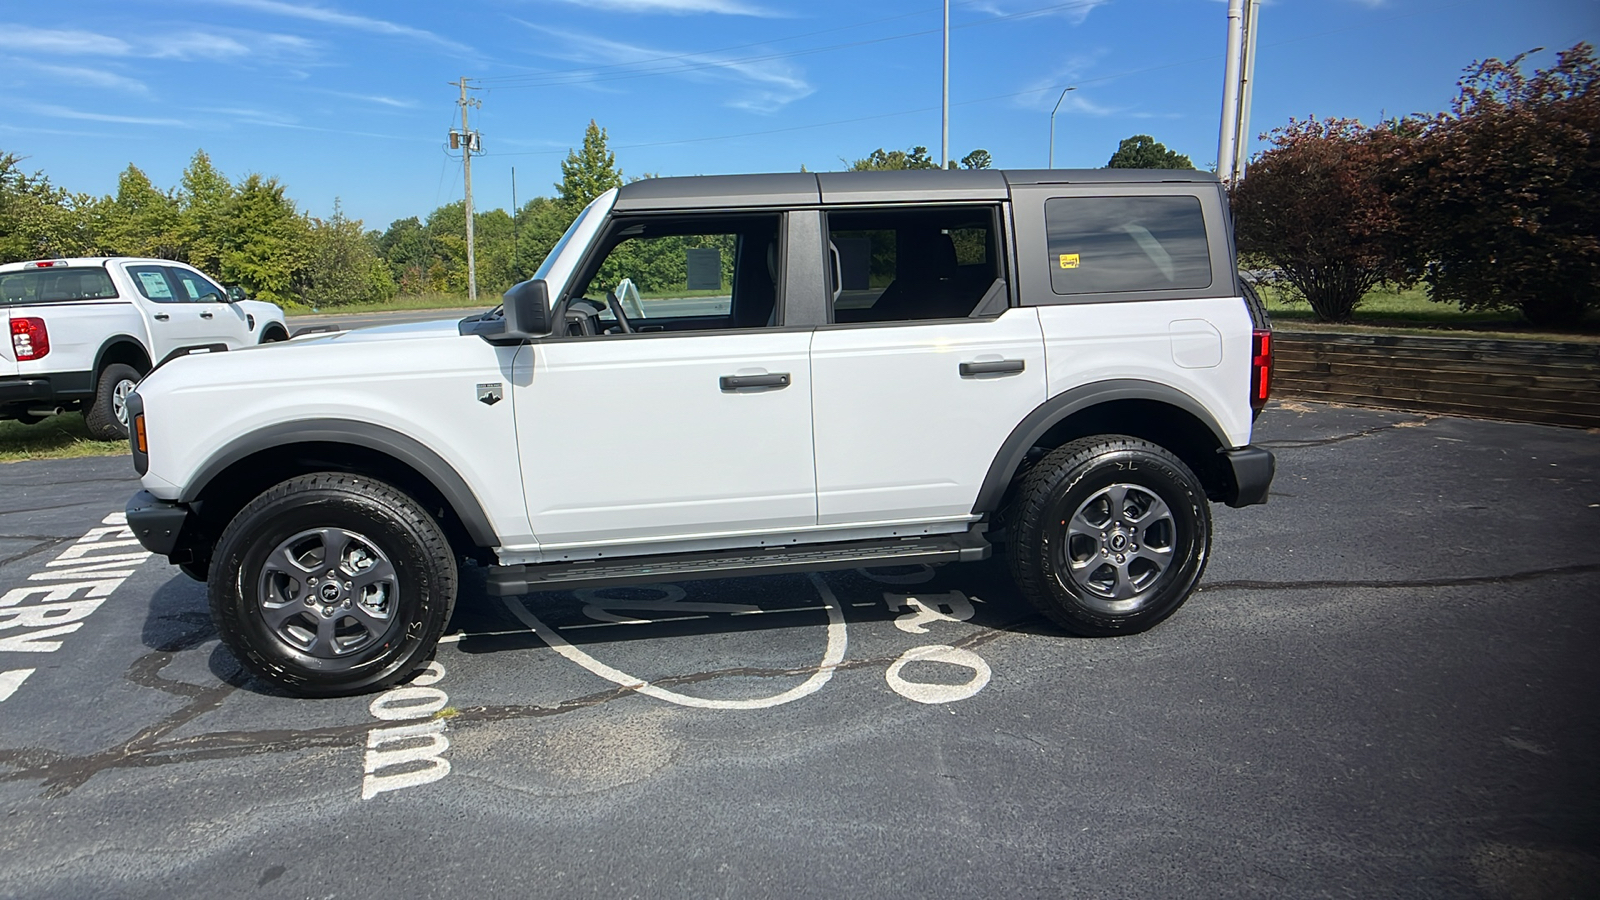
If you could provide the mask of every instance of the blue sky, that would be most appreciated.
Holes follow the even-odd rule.
[[[836,168],[875,149],[924,145],[939,154],[940,4],[934,0],[811,0],[471,0],[373,3],[356,0],[136,0],[11,3],[0,8],[0,145],[71,190],[107,194],[130,161],[164,187],[174,185],[192,152],[203,147],[230,178],[255,171],[280,178],[303,209],[325,217],[338,196],[346,212],[374,229],[462,197],[460,161],[444,144],[448,129],[460,124],[453,79],[482,78],[472,125],[483,133],[483,156],[474,158],[474,195],[479,208],[511,207],[513,166],[518,200],[552,192],[560,161],[592,117],[607,129],[624,173],[667,175]],[[1226,20],[1224,0],[969,0],[951,3],[951,156],[985,147],[999,167],[1044,167],[1051,109],[1063,88],[1074,84],[1056,119],[1056,165],[1103,166],[1121,138],[1146,132],[1205,167],[1216,159]],[[1463,68],[1476,59],[1511,56],[1543,45],[1537,65],[1580,40],[1600,43],[1600,0],[1278,0],[1262,7],[1252,130],[1265,131],[1306,115],[1377,118],[1446,107]]]

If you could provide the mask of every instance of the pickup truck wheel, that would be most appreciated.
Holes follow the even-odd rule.
[[[113,363],[102,369],[97,378],[95,396],[89,408],[85,413],[85,420],[89,434],[98,441],[126,440],[130,434],[125,398],[134,391],[141,377],[137,370],[127,364]]]
[[[1131,436],[1103,435],[1072,442],[1047,454],[1025,477],[1009,511],[1014,534],[1007,548],[1008,564],[1021,593],[1043,614],[1070,632],[1086,636],[1107,636],[1143,632],[1167,618],[1187,599],[1201,578],[1209,555],[1211,518],[1203,486],[1185,464],[1161,447]]]
[[[337,696],[383,689],[414,671],[430,657],[449,618],[456,597],[458,576],[454,555],[440,527],[412,498],[388,485],[359,475],[319,473],[292,478],[266,491],[241,510],[224,530],[212,559],[208,584],[212,617],[224,642],[250,672],[300,696]]]

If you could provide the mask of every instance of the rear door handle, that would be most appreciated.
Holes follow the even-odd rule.
[[[773,373],[754,375],[726,375],[720,377],[720,386],[722,391],[727,392],[750,388],[784,388],[790,385],[792,379],[790,373]]]
[[[959,364],[959,370],[961,377],[973,377],[992,374],[1011,374],[1020,373],[1025,370],[1025,360],[997,360],[993,361],[965,362]]]
[[[203,319],[212,319],[215,315],[209,311],[204,311],[199,314],[199,317]]]
[[[166,313],[157,313],[153,315],[153,319],[160,321],[167,321],[170,319],[170,315]]]

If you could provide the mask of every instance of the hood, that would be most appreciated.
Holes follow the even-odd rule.
[[[353,343],[430,338],[445,336],[455,336],[459,334],[458,322],[460,317],[453,316],[445,319],[366,327],[344,332],[339,332],[327,337],[328,342]]]

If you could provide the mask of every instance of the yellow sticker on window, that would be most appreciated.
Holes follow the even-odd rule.
[[[1080,263],[1080,255],[1075,252],[1070,254],[1061,254],[1059,257],[1059,264],[1061,269],[1074,269],[1079,267]]]

